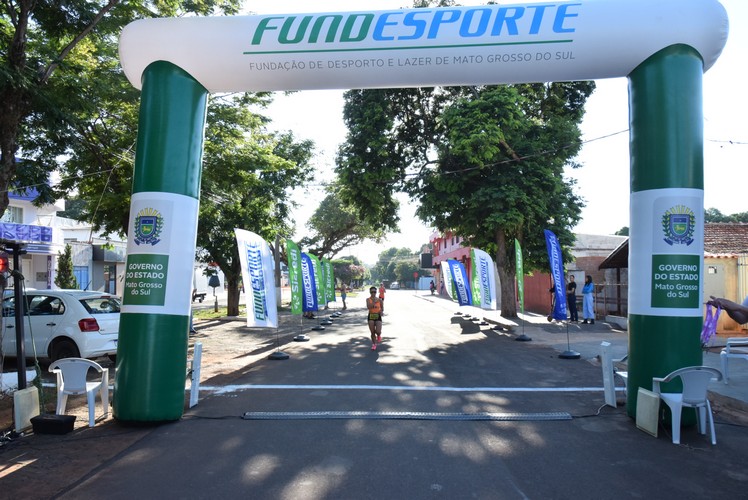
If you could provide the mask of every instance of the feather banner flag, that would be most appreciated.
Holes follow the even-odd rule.
[[[441,268],[442,280],[444,289],[450,299],[454,300],[455,292],[454,293],[453,283],[450,270],[448,260],[442,261],[440,266]]]
[[[548,254],[550,263],[551,275],[553,279],[554,291],[554,306],[552,314],[552,318],[558,320],[567,320],[567,310],[565,292],[565,281],[563,269],[563,260],[561,246],[555,234],[549,230],[544,230]]]
[[[496,274],[494,262],[486,252],[482,250],[473,248],[471,252],[472,267],[471,272],[472,298],[472,305],[485,309],[496,309]]]
[[[235,233],[237,241],[242,271],[242,276],[245,287],[245,296],[247,312],[247,327],[278,327],[278,319],[274,275],[273,271],[274,265],[273,257],[267,242],[258,235],[252,232],[235,228]]]
[[[318,311],[317,292],[315,272],[313,262],[313,257],[301,252],[302,288],[302,308],[304,312]]]
[[[316,289],[316,303],[317,309],[325,307],[325,295],[326,297],[325,285],[324,268],[321,264],[319,258],[310,254],[309,257],[312,263],[314,274],[314,282]]]
[[[519,241],[515,237],[515,242],[516,272],[518,295],[521,313],[524,314],[524,281],[523,258],[522,249]]]
[[[303,282],[301,262],[302,262],[301,253],[297,245],[291,240],[287,238],[286,244],[288,260],[289,280],[291,291],[291,310],[292,314],[302,314],[303,307],[302,304],[302,298]]]
[[[466,271],[463,263],[455,260],[448,260],[452,280],[457,301],[460,306],[468,306],[472,305],[472,296]]]
[[[335,283],[334,272],[332,264],[329,260],[325,259],[321,259],[320,261],[324,268],[325,286],[325,304],[336,301],[335,294]]]

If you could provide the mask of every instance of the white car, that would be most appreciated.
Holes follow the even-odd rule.
[[[400,287],[399,283],[395,281],[390,284],[390,289],[399,289]]]
[[[27,306],[24,312],[24,333],[25,357],[32,358],[36,352],[36,357],[54,360],[71,357],[95,358],[105,356],[116,357],[120,314],[120,300],[116,297],[102,292],[75,290],[26,290],[25,294]],[[3,300],[2,323],[0,330],[2,337],[2,350],[5,356],[15,358],[17,354],[17,347],[15,321],[15,298],[12,290],[6,290]]]

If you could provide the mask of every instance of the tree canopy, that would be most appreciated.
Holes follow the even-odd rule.
[[[744,223],[748,222],[748,212],[744,212],[728,215],[724,214],[719,210],[715,208],[705,209],[704,217],[705,223]]]
[[[312,231],[312,235],[301,239],[300,245],[308,249],[311,254],[326,258],[332,258],[345,249],[370,240],[380,242],[385,234],[384,229],[360,219],[353,208],[343,202],[338,194],[337,189],[333,186],[308,221],[306,227]]]
[[[370,273],[360,261],[359,259],[353,256],[347,256],[342,258],[331,261],[335,278],[338,281],[342,284],[349,286],[360,286],[363,281],[370,277]]]
[[[462,235],[468,245],[494,253],[501,280],[502,316],[516,317],[514,245],[515,237],[523,246],[526,270],[548,268],[543,229],[553,229],[566,251],[573,245],[572,227],[579,221],[583,200],[574,193],[574,181],[563,177],[564,168],[577,166],[572,160],[581,147],[579,126],[584,112],[584,103],[594,89],[593,82],[383,90],[357,90],[346,92],[344,113],[349,132],[346,144],[341,147],[337,168],[344,198],[358,207],[360,214],[389,227],[397,223],[393,194],[402,190],[419,202],[418,217],[441,230]]]
[[[77,202],[69,214],[94,226],[94,230],[125,237],[128,225],[135,148],[141,92],[131,86],[118,64],[118,34],[125,25],[137,18],[213,14],[236,14],[244,3],[240,0],[223,0],[147,2],[22,0],[4,3],[0,18],[0,134],[0,189],[6,196],[0,200],[0,211],[7,206],[7,186],[35,186],[40,193],[37,204],[47,203],[57,198],[72,198]],[[272,241],[276,234],[291,234],[289,187],[303,184],[308,176],[313,143],[297,140],[290,134],[269,134],[265,128],[270,119],[249,110],[263,109],[273,97],[269,93],[211,96],[206,130],[198,237],[201,261],[219,263],[229,285],[229,310],[238,313],[239,264],[233,229],[237,227],[249,229]],[[55,187],[48,184],[49,173],[59,167],[62,181]],[[16,155],[23,156],[22,169],[16,165]]]
[[[110,172],[122,163],[122,153],[133,148],[133,143],[118,143],[112,132],[121,127],[133,127],[133,107],[139,93],[129,85],[119,69],[117,53],[118,34],[125,25],[139,18],[187,15],[236,14],[242,6],[241,0],[163,1],[126,2],[119,0],[17,0],[3,2],[0,12],[0,214],[8,207],[8,188],[35,187],[39,193],[37,204],[50,203],[57,195],[49,184],[49,176],[57,167],[59,158],[96,148],[96,144],[106,146],[94,163],[100,174]],[[17,159],[19,153],[29,167],[19,171]]]
[[[371,277],[374,282],[378,283],[384,281],[405,281],[408,277],[408,272],[411,280],[412,278],[412,272],[420,270],[418,263],[418,254],[407,248],[400,248],[392,247],[381,252],[378,256],[378,260],[371,270]]]

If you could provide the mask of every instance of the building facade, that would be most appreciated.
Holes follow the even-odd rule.
[[[429,241],[432,251],[432,263],[434,275],[433,280],[437,287],[437,293],[446,295],[443,285],[444,281],[441,275],[441,263],[447,260],[456,260],[462,262],[465,266],[466,272],[470,275],[471,270],[470,247],[462,246],[463,238],[450,232],[445,233],[433,232],[430,236]]]
[[[623,236],[576,234],[575,246],[570,250],[575,259],[572,263],[567,264],[565,272],[567,276],[571,274],[579,284],[578,293],[581,304],[581,287],[587,275],[592,276],[596,291],[596,305],[600,315],[615,314],[626,310],[625,300],[627,288],[621,286],[620,272],[616,281],[613,273],[599,267],[618,246],[627,241],[627,237]],[[470,247],[462,246],[463,238],[448,232],[443,234],[434,231],[430,238],[432,249],[432,259],[439,291],[443,294],[440,264],[446,260],[458,260],[464,264],[469,276],[471,271]],[[524,311],[546,315],[550,312],[552,305],[552,296],[549,292],[551,285],[550,273],[536,272],[524,277]],[[497,295],[501,287],[497,286]],[[624,279],[627,283],[627,272]]]
[[[41,289],[57,288],[55,280],[59,254],[63,252],[66,244],[70,244],[74,271],[80,289],[95,290],[120,295],[124,270],[126,243],[103,238],[93,231],[92,225],[57,216],[57,212],[65,209],[64,202],[59,200],[53,204],[37,207],[32,203],[39,193],[32,189],[23,194],[9,192],[9,205],[0,221],[0,241],[10,252],[15,247],[20,247],[22,253],[17,257],[26,288]]]

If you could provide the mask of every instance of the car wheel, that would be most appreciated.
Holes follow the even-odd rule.
[[[80,353],[76,345],[73,341],[65,339],[66,340],[60,340],[54,343],[51,349],[50,358],[54,361],[65,358],[80,357]]]

